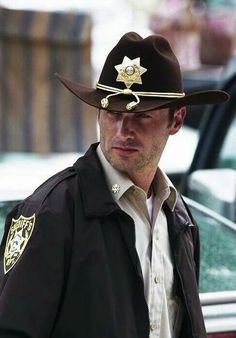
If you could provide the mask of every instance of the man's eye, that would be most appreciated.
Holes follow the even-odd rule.
[[[137,116],[137,118],[151,118],[151,116],[149,114],[145,113],[138,113]]]
[[[117,117],[121,115],[120,114],[116,112],[111,111],[107,111],[107,113],[108,115]]]

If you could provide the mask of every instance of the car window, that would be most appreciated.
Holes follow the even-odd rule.
[[[211,292],[236,290],[236,224],[203,206],[191,200],[187,200],[192,213],[199,226],[201,245],[200,283],[200,292]]]
[[[216,163],[216,167],[219,168],[228,168],[235,169],[236,171],[236,113],[235,116],[228,130],[226,135],[221,149]]]

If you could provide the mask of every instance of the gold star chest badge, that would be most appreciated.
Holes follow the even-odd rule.
[[[117,69],[118,75],[116,81],[120,82],[124,82],[127,88],[130,88],[134,83],[138,84],[142,84],[142,80],[141,77],[147,70],[147,69],[141,66],[140,63],[140,57],[138,57],[132,60],[129,57],[125,56],[121,64],[115,66],[116,71]]]

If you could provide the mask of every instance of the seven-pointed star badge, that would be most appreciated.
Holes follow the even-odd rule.
[[[121,64],[115,66],[116,71],[117,69],[118,75],[116,81],[123,82],[124,82],[127,88],[131,87],[133,83],[139,84],[143,84],[142,83],[141,75],[145,73],[147,69],[141,66],[140,63],[140,57],[138,57],[132,60],[129,57],[125,56]]]

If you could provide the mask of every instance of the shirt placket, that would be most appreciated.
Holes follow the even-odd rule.
[[[157,227],[154,227],[152,234],[152,243],[150,271],[150,293],[149,304],[150,326],[150,338],[160,338],[160,332],[162,309],[163,305],[164,291],[164,273],[163,260],[161,252],[158,247],[158,242],[159,240]]]

